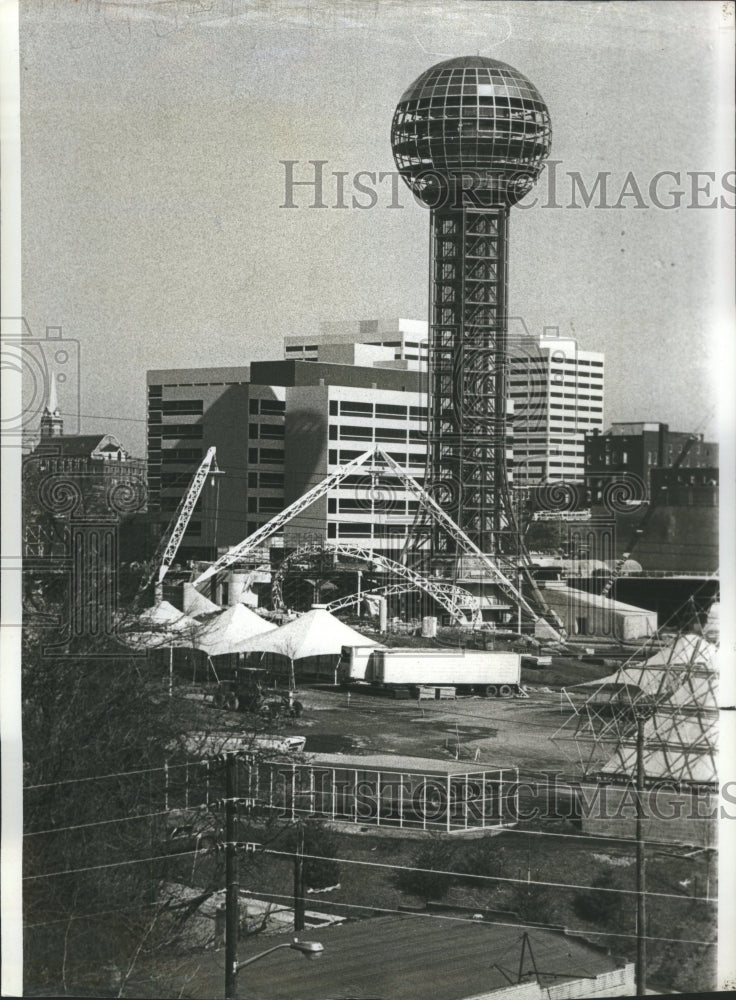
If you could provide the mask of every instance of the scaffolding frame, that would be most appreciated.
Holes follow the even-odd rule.
[[[670,645],[646,661],[627,660],[611,678],[604,678],[584,702],[576,707],[551,739],[581,767],[585,775],[608,781],[629,781],[635,779],[637,764],[636,716],[643,709],[650,715],[644,727],[644,767],[647,781],[665,781],[684,786],[714,785],[717,781],[718,700],[717,647],[702,636],[686,633],[671,637]]]

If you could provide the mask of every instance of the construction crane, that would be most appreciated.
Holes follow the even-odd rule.
[[[541,617],[518,589],[489,556],[482,552],[478,547],[456,523],[417,482],[414,478],[380,448],[374,447],[338,468],[306,493],[218,559],[192,582],[195,587],[229,566],[256,548],[294,517],[332,489],[355,470],[371,460],[375,466],[376,458],[387,467],[441,525],[462,551],[472,554],[478,558],[501,591],[534,622],[540,621]]]
[[[221,474],[216,462],[216,447],[209,448],[203,460],[193,476],[188,488],[166,530],[162,535],[153,558],[153,567],[141,584],[137,595],[138,599],[156,577],[155,590],[155,599],[158,603],[162,598],[162,589],[163,581],[172,564],[208,476]]]
[[[647,510],[641,520],[634,529],[629,543],[621,556],[617,561],[612,572],[601,593],[602,597],[608,597],[616,581],[619,577],[624,564],[629,560],[646,531],[649,524],[659,504],[659,496],[652,496]],[[700,437],[696,434],[690,434],[684,443],[678,455],[670,468],[674,470],[680,468],[692,446]]]

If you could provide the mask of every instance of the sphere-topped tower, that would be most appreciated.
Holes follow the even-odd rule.
[[[507,458],[507,249],[509,209],[531,190],[550,151],[551,131],[548,109],[535,86],[512,66],[481,56],[454,58],[427,69],[402,95],[393,118],[391,140],[397,168],[414,194],[431,209],[428,451],[430,487],[447,512],[484,553],[495,554],[501,551],[500,536],[504,523],[513,523],[509,500]],[[453,543],[436,529],[431,529],[433,559],[453,556]]]

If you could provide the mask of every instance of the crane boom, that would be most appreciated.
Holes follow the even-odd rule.
[[[153,558],[153,569],[141,585],[139,594],[143,592],[157,574],[157,587],[159,587],[173,562],[204,485],[214,463],[216,467],[216,448],[211,446],[191,480],[188,488],[179,505],[175,514],[161,538]]]
[[[355,469],[366,463],[374,454],[374,450],[370,449],[346,464],[341,466],[302,496],[296,500],[273,518],[231,549],[210,566],[193,581],[194,586],[199,585],[249,552],[256,548],[277,531],[294,516],[325,494]]]
[[[495,578],[500,588],[534,620],[540,617],[525,599],[518,589],[490,558],[479,548],[442,508],[416,481],[412,476],[403,469],[388,455],[377,448],[377,453],[406,487],[414,493],[431,514],[439,520],[452,539],[465,551],[478,557]]]
[[[388,468],[419,500],[427,509],[433,517],[437,518],[462,550],[477,556],[495,579],[502,591],[535,622],[541,617],[524,597],[518,589],[489,557],[480,550],[467,535],[416,481],[379,447],[373,447],[337,469],[245,539],[231,549],[205,570],[193,582],[194,587],[199,585],[261,544],[295,516],[327,493],[352,472],[370,460],[380,459]]]

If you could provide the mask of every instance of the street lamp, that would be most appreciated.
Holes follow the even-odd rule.
[[[307,959],[315,959],[320,957],[324,951],[324,947],[321,942],[311,941],[301,941],[295,937],[292,943],[283,943],[275,946],[248,959],[238,963],[235,968],[236,973],[246,966],[251,964],[280,949],[290,949],[295,950],[303,954]]]

